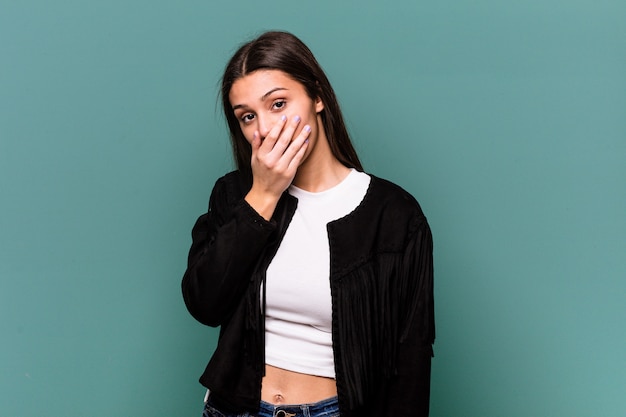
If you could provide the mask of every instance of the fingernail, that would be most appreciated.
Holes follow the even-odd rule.
[[[310,132],[311,131],[311,127],[308,125],[307,124],[304,128],[304,129],[306,132]]]
[[[295,116],[294,119],[295,122],[299,122],[301,120],[300,116]]]
[[[281,116],[281,121],[283,121],[283,122],[287,120],[287,117],[284,115]]]

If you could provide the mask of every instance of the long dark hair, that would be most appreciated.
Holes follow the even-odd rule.
[[[227,64],[222,80],[221,95],[224,113],[229,127],[234,158],[238,169],[251,177],[251,147],[243,135],[238,121],[234,114],[229,98],[230,89],[235,81],[257,70],[264,69],[280,70],[303,85],[309,97],[314,100],[320,97],[324,105],[321,115],[323,126],[333,155],[344,165],[362,172],[363,168],[349,137],[335,93],[326,75],[310,50],[303,42],[291,33],[278,31],[270,31],[241,46]]]

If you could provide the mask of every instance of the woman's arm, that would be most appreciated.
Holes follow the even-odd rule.
[[[404,322],[401,328],[402,332],[397,348],[396,375],[392,376],[388,383],[384,416],[404,416],[427,417],[429,412],[429,406],[432,348],[435,337],[433,287],[433,246],[431,232],[425,218],[422,217],[405,250],[403,272],[408,279],[401,280],[405,288],[400,288],[400,302],[404,309]]]
[[[219,326],[230,316],[240,301],[250,281],[254,267],[269,237],[276,228],[274,222],[264,220],[244,199],[237,180],[232,174],[218,180],[211,194],[208,212],[198,219],[192,231],[192,244],[188,259],[188,266],[182,281],[182,290],[185,303],[192,316],[202,323],[211,326]]]

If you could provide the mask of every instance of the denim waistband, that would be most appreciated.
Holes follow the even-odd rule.
[[[260,407],[258,417],[335,417],[339,416],[339,411],[338,398],[335,396],[315,403],[295,405],[276,405],[262,401]]]

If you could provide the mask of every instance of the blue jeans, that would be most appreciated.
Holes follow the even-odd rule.
[[[203,417],[340,417],[337,397],[333,397],[313,404],[291,405],[276,405],[261,401],[259,413],[230,414],[222,412],[216,408],[209,397],[204,409]]]

